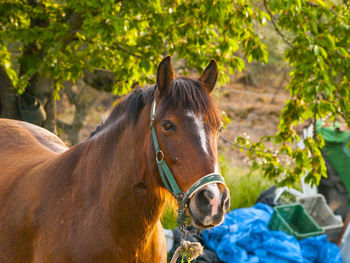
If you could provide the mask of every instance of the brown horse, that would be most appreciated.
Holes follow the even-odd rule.
[[[136,90],[117,104],[107,120],[85,141],[69,149],[65,145],[59,138],[42,128],[23,122],[5,119],[0,119],[0,263],[17,263],[77,262],[81,263],[112,262],[166,262],[165,240],[160,222],[160,218],[166,199],[173,198],[164,187],[157,168],[149,118],[153,99],[157,102],[154,126],[166,161],[181,189],[186,192],[192,184],[205,175],[218,171],[216,143],[220,120],[219,115],[210,95],[216,82],[218,73],[216,64],[213,59],[198,81],[188,78],[175,78],[169,56],[159,64],[156,85],[146,88]],[[194,194],[190,200],[187,207],[192,223],[199,228],[211,227],[220,223],[229,205],[228,189],[222,184],[212,183],[205,186]]]

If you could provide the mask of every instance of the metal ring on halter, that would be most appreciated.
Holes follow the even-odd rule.
[[[164,160],[164,155],[163,151],[159,149],[156,153],[156,160],[158,163]],[[160,152],[161,156],[160,160],[158,157]]]

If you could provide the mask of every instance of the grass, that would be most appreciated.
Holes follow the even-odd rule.
[[[225,159],[224,155],[219,155],[219,161],[221,168],[222,175],[225,177],[227,187],[230,189],[230,195],[231,203],[230,210],[238,208],[247,207],[254,205],[257,199],[262,192],[272,186],[274,182],[260,175],[258,171],[252,173],[248,167],[239,167],[229,162]],[[167,229],[174,229],[177,225],[176,221],[177,213],[176,208],[175,208],[169,204],[166,204],[161,220],[163,227]]]
[[[274,182],[264,177],[257,171],[251,172],[250,168],[246,166],[242,167],[236,166],[226,160],[223,154],[219,156],[219,160],[221,168],[222,173],[225,178],[226,184],[230,191],[230,202],[231,200],[230,210],[238,208],[247,207],[254,205],[260,194],[265,190],[274,185]]]
[[[177,219],[177,212],[175,207],[168,203],[166,203],[161,219],[161,223],[164,229],[175,229],[177,226],[176,217]]]
[[[230,171],[225,177],[226,181],[226,184],[230,190],[230,199],[231,203],[230,210],[245,207],[249,207],[255,204],[260,194],[265,190],[274,185],[274,182],[267,179],[261,176],[259,172],[255,172],[251,173],[248,168],[232,167]]]

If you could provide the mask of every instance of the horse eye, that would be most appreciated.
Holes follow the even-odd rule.
[[[164,129],[164,130],[168,131],[172,129],[173,130],[175,130],[175,126],[169,121],[165,122],[162,124],[162,126]]]

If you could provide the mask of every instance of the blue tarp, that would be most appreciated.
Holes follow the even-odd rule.
[[[334,244],[328,241],[326,235],[309,238],[299,241],[294,237],[280,231],[270,231],[268,227],[268,223],[274,210],[269,206],[258,202],[255,206],[248,208],[236,209],[227,214],[223,223],[211,229],[203,231],[203,236],[206,246],[215,251],[221,260],[228,263],[244,262],[249,263],[328,263],[342,263],[341,253],[338,247]]]

